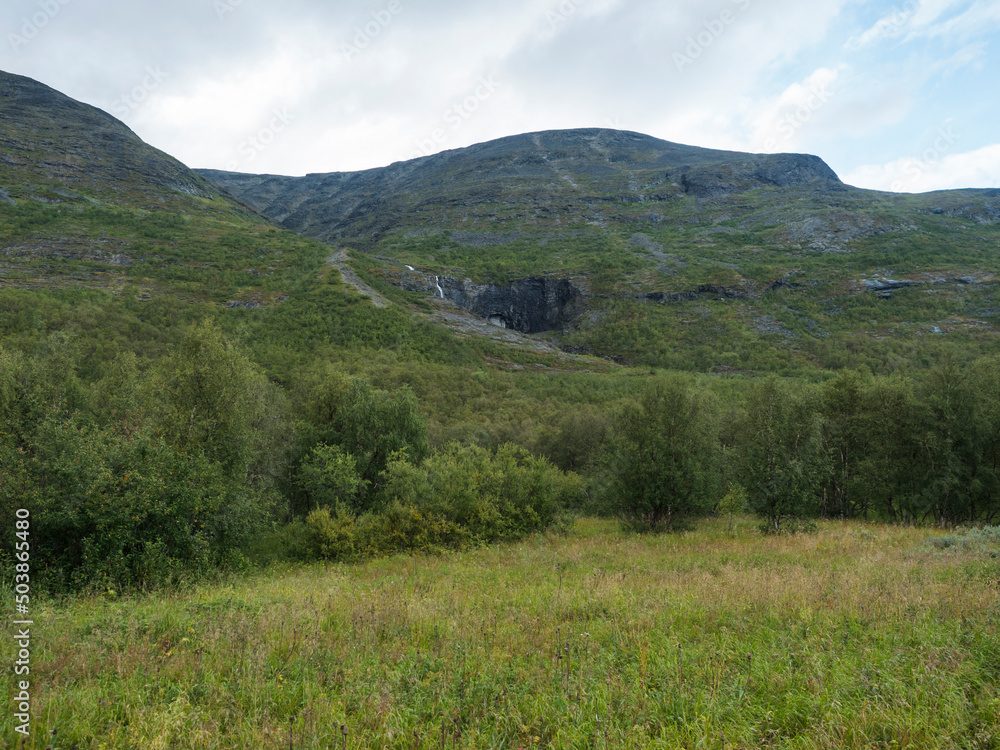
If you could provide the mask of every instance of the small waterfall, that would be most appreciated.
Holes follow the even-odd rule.
[[[416,269],[412,266],[407,264],[405,267],[409,270],[411,271],[415,271]]]
[[[439,294],[440,298],[444,299],[444,292],[442,288],[439,283],[439,277],[435,275],[435,285]]]

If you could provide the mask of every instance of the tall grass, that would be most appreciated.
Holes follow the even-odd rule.
[[[161,596],[119,600],[110,594],[50,603],[35,614],[35,737],[25,747],[134,748],[741,748],[1000,747],[1000,564],[996,559],[928,546],[928,531],[824,522],[814,535],[763,537],[748,520],[732,535],[722,519],[680,536],[625,536],[611,523],[584,520],[565,537],[535,537],[523,543],[440,557],[395,557],[354,566],[296,567]],[[2,658],[13,663],[8,638]],[[15,748],[11,734],[0,747]]]

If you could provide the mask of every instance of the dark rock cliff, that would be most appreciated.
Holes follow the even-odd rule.
[[[538,276],[513,281],[509,285],[477,284],[468,279],[461,279],[449,276],[433,276],[414,271],[388,271],[384,274],[390,282],[412,291],[424,291],[451,302],[497,326],[527,333],[562,330],[586,308],[582,292],[570,280]]]
[[[497,325],[526,333],[562,329],[577,313],[581,306],[581,294],[567,279],[550,279],[542,277],[533,277],[513,282],[510,286],[487,285],[479,286],[473,285],[468,291],[463,284],[462,293],[464,300],[454,299],[456,303]],[[445,287],[446,297],[449,290]]]

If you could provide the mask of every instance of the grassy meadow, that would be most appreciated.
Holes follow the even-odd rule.
[[[177,591],[125,598],[110,592],[36,604],[32,670],[35,732],[25,748],[276,748],[749,748],[1000,748],[1000,559],[930,542],[931,530],[825,521],[815,533],[764,537],[748,519],[704,521],[696,531],[660,536],[625,535],[614,522],[583,519],[566,535],[534,536],[520,543],[440,556],[397,556],[359,564],[288,567]],[[4,640],[2,658],[13,663],[12,640]],[[5,731],[0,748],[22,747]]]

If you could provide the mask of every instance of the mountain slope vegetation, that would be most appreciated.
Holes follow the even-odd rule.
[[[585,300],[574,319],[558,324],[564,346],[629,363],[707,371],[742,369],[799,373],[863,364],[883,370],[899,367],[902,360],[937,359],[943,349],[991,351],[997,325],[996,280],[1000,247],[1000,190],[962,190],[908,196],[847,187],[818,157],[790,154],[754,155],[687,147],[634,133],[593,129],[527,134],[362,172],[283,177],[202,170],[202,174],[277,222],[304,235],[358,249],[360,269],[368,282],[446,300],[509,324],[511,316],[484,310],[470,284],[504,287],[532,276],[568,280]],[[494,306],[521,305],[517,293]]]
[[[948,523],[992,521],[1000,513],[995,286],[998,235],[995,190],[894,197],[850,188],[815,156],[737,154],[682,146],[620,131],[584,130],[529,134],[363,173],[284,178],[193,171],[147,145],[112,117],[28,79],[2,73],[0,89],[0,484],[5,524],[18,506],[37,514],[39,558],[51,561],[38,579],[52,589],[153,586],[272,558],[350,559],[415,549],[463,548],[565,525],[568,511],[614,512],[649,530],[677,528],[735,498],[758,510],[775,532],[805,524],[816,514]],[[634,439],[663,433],[683,436],[693,455],[679,455],[668,441]],[[760,461],[753,442],[760,433],[778,436]],[[657,467],[657,493],[642,486],[649,466]],[[775,486],[773,476],[797,477],[792,493]]]

